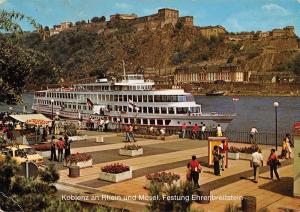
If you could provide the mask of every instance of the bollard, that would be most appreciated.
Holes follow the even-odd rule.
[[[196,190],[197,196],[198,194],[198,199],[195,201],[201,204],[209,204],[210,202],[210,190],[208,189],[204,189],[200,188]]]
[[[252,196],[243,196],[242,203],[242,211],[245,212],[256,212],[256,197]]]
[[[78,177],[80,176],[80,167],[78,166],[70,166],[69,169],[69,177],[75,177],[73,178]]]
[[[104,141],[102,135],[101,137],[97,137],[96,140],[97,143],[103,143]]]

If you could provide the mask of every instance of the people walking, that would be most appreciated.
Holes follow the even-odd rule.
[[[55,137],[54,135],[51,137],[50,144],[51,155],[50,159],[51,161],[55,160],[53,161],[57,161],[56,152],[56,144]]]
[[[192,139],[196,139],[198,137],[199,131],[199,126],[196,124],[195,124],[192,129]]]
[[[134,134],[133,127],[131,124],[129,127],[129,138],[132,138],[135,143],[136,141]]]
[[[222,171],[224,171],[225,164],[227,152],[228,150],[228,145],[227,145],[225,140],[222,140],[221,142],[220,151],[221,159],[221,163]]]
[[[130,139],[129,130],[129,126],[127,125],[126,124],[124,128],[125,134],[125,138],[126,142],[130,142],[131,140]]]
[[[274,172],[277,179],[277,180],[281,180],[280,179],[279,175],[277,171],[278,165],[280,165],[279,160],[278,162],[278,158],[275,152],[275,149],[272,149],[268,159],[268,162],[267,162],[270,167],[270,177],[272,181],[273,179],[273,172]]]
[[[217,135],[218,137],[222,137],[222,129],[220,125],[221,124],[218,124],[217,129]]]
[[[207,137],[205,135],[206,133],[206,127],[204,123],[201,128],[201,140],[203,140]]]
[[[220,161],[221,155],[219,153],[218,146],[214,146],[214,148],[212,152],[214,165],[214,175],[218,176],[222,175],[220,173]]]
[[[251,144],[254,143],[255,139],[255,136],[258,132],[258,130],[253,126],[250,131],[250,140]]]
[[[64,145],[65,153],[64,158],[67,158],[70,154],[71,156],[71,147],[72,139],[71,141],[67,135],[65,135],[64,138]]]
[[[199,183],[199,175],[202,169],[202,168],[199,162],[196,160],[196,156],[194,155],[193,154],[192,159],[190,162],[190,168],[191,172],[190,175],[194,184],[194,185],[196,188],[200,188]]]
[[[291,156],[292,152],[291,143],[290,134],[286,134],[285,140],[286,140],[287,149],[288,159],[289,159],[293,158]]]
[[[183,123],[181,127],[182,135],[183,140],[184,139],[186,134],[186,130],[187,126],[186,123]]]
[[[263,166],[263,155],[259,152],[259,148],[257,147],[255,147],[255,151],[256,152],[252,153],[251,158],[251,167],[253,168],[254,174],[254,180],[252,180],[256,183],[258,183],[259,171],[259,167],[262,166]]]
[[[63,161],[63,156],[64,142],[62,138],[60,137],[56,144],[57,144],[58,154],[58,161],[61,162]]]
[[[282,148],[281,155],[281,159],[288,159],[287,153],[288,151],[287,142],[285,138],[284,138],[282,142]]]

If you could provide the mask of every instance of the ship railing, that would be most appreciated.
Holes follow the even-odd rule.
[[[238,114],[234,113],[230,113],[216,112],[205,112],[200,115],[205,116],[235,116]]]

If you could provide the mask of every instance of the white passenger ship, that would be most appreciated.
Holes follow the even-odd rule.
[[[201,125],[205,124],[207,128],[215,128],[219,123],[224,131],[235,116],[235,114],[203,113],[201,109],[201,105],[195,103],[194,96],[181,89],[176,89],[154,90],[154,82],[149,80],[144,80],[143,75],[124,75],[123,79],[119,81],[110,82],[106,79],[97,80],[93,83],[77,84],[72,87],[68,88],[49,89],[35,92],[32,110],[38,112],[48,115],[58,115],[62,117],[77,120],[81,119],[86,120],[91,116],[94,119],[102,118],[111,122],[110,127],[132,123],[144,126],[171,127],[180,127],[184,122],[188,126],[192,126],[195,124]]]

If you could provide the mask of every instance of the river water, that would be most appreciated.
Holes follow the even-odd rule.
[[[237,113],[236,118],[231,123],[228,128],[228,130],[239,131],[250,131],[251,127],[254,126],[260,131],[269,132],[273,132],[275,129],[275,111],[273,106],[273,102],[279,102],[278,113],[278,131],[291,131],[293,123],[296,121],[300,121],[300,97],[267,97],[245,96],[239,97],[239,101],[233,101],[231,96],[219,96],[215,97],[211,96],[195,96],[196,102],[202,105],[202,112],[212,112]],[[23,102],[16,106],[12,106],[14,111],[22,111],[25,104],[30,110],[32,103],[33,93],[25,93],[23,96]],[[8,105],[0,105],[0,111],[8,111],[10,106]]]

